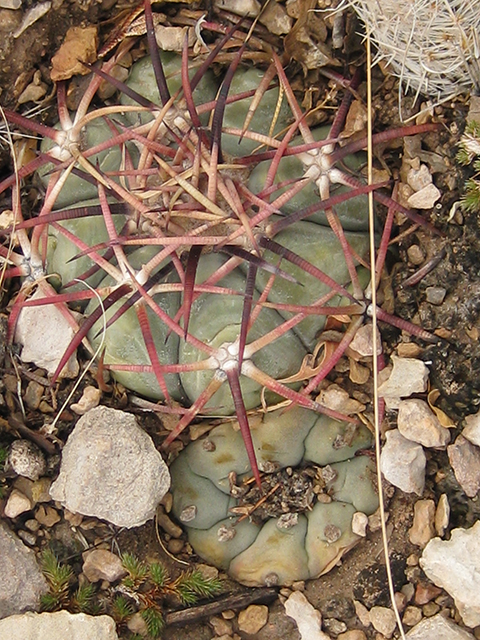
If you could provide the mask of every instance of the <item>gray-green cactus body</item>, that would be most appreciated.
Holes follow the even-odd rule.
[[[215,295],[203,294],[193,302],[190,315],[189,331],[211,347],[217,348],[234,343],[239,338],[246,280],[243,270],[237,269],[221,280],[218,284],[236,290],[240,295]],[[280,379],[293,375],[300,367],[306,351],[294,332],[290,331],[252,355],[252,361],[257,367],[275,379]],[[252,342],[272,331],[282,323],[282,317],[273,309],[266,308],[261,311],[247,336],[247,344]],[[181,373],[182,383],[187,394],[193,401],[206,386],[213,376],[213,371],[200,371]],[[228,415],[234,412],[233,403],[228,385],[222,385],[208,403],[206,408],[214,408],[215,414]],[[261,385],[242,375],[240,381],[244,403],[247,409],[259,406],[261,399]],[[197,282],[204,282],[210,273],[221,267],[226,262],[223,257],[217,254],[207,254],[201,258],[197,271]],[[188,364],[205,359],[205,354],[191,344],[185,343],[179,353],[179,363]]]
[[[290,226],[276,235],[274,240],[333,278],[338,284],[347,285],[350,279],[339,240],[330,228],[304,221],[301,221]],[[283,259],[280,267],[295,278],[297,282],[292,282],[277,277],[268,299],[273,303],[293,304],[309,306],[330,291],[329,287],[303,269]],[[310,315],[292,329],[310,351],[314,346],[317,335],[323,328],[326,316],[318,315]],[[364,233],[346,232],[346,238],[352,248],[362,257],[366,257],[369,245],[368,235]],[[268,273],[259,270],[257,277],[258,286],[262,291],[268,280]],[[339,295],[327,302],[330,306],[342,304]],[[264,258],[275,264],[275,257],[266,250]],[[278,312],[286,318],[292,315],[281,310]]]
[[[310,511],[293,515],[293,519],[272,518],[259,525],[247,520],[238,521],[228,512],[237,502],[229,495],[229,473],[234,471],[239,481],[250,470],[241,434],[228,423],[215,427],[205,439],[193,442],[183,451],[171,467],[173,500],[173,513],[186,527],[192,548],[203,558],[228,572],[238,581],[251,586],[267,584],[289,584],[294,581],[317,577],[332,567],[345,550],[354,545],[358,538],[351,530],[352,515],[358,510],[371,515],[378,506],[378,500],[372,481],[374,472],[372,464],[366,456],[353,457],[358,450],[371,446],[371,435],[366,427],[341,423],[298,406],[285,411],[279,410],[252,419],[252,438],[260,469],[274,464],[277,469],[293,467],[309,462],[327,469],[327,483],[324,489],[323,501],[319,500]]]
[[[126,85],[156,105],[162,105],[150,56],[145,56],[136,62],[132,67]],[[174,52],[160,51],[161,59],[168,88],[171,95],[175,95],[182,87],[181,73],[182,57]],[[214,100],[217,92],[218,82],[211,71],[206,71],[193,93],[194,102],[198,106]],[[148,122],[153,118],[152,114],[145,112],[131,113],[125,113],[125,117],[131,124]],[[123,93],[120,100],[122,105],[137,105],[135,101]],[[195,74],[196,68],[192,67],[189,72],[190,79]],[[208,121],[208,113],[203,116]]]
[[[279,109],[276,122],[272,130],[274,114],[276,113],[279,100],[279,90],[277,86],[265,92],[247,130],[264,135],[278,136],[292,122],[293,117],[288,103],[284,96]],[[244,92],[257,90],[264,76],[264,71],[254,68],[249,69],[239,68],[234,75],[230,87],[229,96],[234,96]],[[225,128],[231,128],[242,129],[252,101],[251,97],[229,103],[225,108],[223,124]],[[241,139],[238,135],[222,133],[222,150],[234,156],[241,156],[250,154],[261,145],[256,141],[245,137]]]
[[[87,254],[77,258],[75,257],[82,251],[74,242],[55,227],[49,225],[48,232],[48,245],[47,262],[49,274],[58,274],[61,280],[60,286],[66,285],[89,270],[95,263],[91,256]],[[79,239],[85,244],[92,247],[108,241],[109,238],[104,219],[102,215],[94,216],[89,216],[81,218],[74,218],[59,222],[58,224]],[[123,214],[114,214],[113,220],[116,231],[120,234],[127,221],[127,216]],[[85,281],[91,286],[96,288],[105,275],[101,268]],[[98,199],[76,203],[75,207],[84,207],[99,206]],[[68,289],[72,291],[81,288],[80,284]],[[99,250],[100,255],[104,254],[106,250]]]
[[[89,339],[96,349],[102,341],[104,350],[104,364],[109,365],[150,365],[150,360],[135,308],[131,306],[126,312],[119,316],[103,335],[103,318],[99,319],[93,326],[89,333]],[[159,362],[164,365],[178,363],[179,337],[169,330],[168,326],[147,306],[147,315]],[[127,388],[144,396],[158,400],[165,399],[154,374],[146,372],[114,371],[114,378]],[[180,295],[177,291],[154,295],[154,300],[167,315],[173,318],[180,306]],[[150,259],[158,249],[149,246],[138,249],[128,257],[131,268],[138,269]],[[177,374],[165,374],[165,382],[170,395],[174,399],[185,402],[186,399]],[[105,319],[106,323],[126,301],[122,298],[106,311]],[[87,316],[98,307],[98,301],[93,298],[86,310]],[[108,276],[100,284],[100,288],[114,285],[113,279]],[[163,281],[172,281],[171,275]]]
[[[345,201],[335,206],[335,210],[344,229],[350,231],[367,231],[369,226],[368,219],[368,196],[362,195]],[[319,202],[319,194],[318,189],[313,181],[302,188],[302,190],[291,198],[281,207],[281,211],[286,215],[295,213]],[[301,159],[303,155],[298,156],[286,156],[281,159],[276,173],[274,183],[302,179],[306,169]],[[270,161],[263,161],[256,166],[250,175],[248,185],[250,190],[254,193],[258,193],[262,191],[270,164]],[[364,154],[358,153],[346,157],[343,161],[346,168],[352,173],[358,173],[365,162]],[[319,224],[329,226],[324,210],[310,215],[307,220]],[[319,141],[327,138],[329,127],[320,127],[312,130],[315,140]],[[331,184],[331,196],[348,192],[352,188],[337,184]],[[273,194],[272,199],[278,197],[289,188],[292,184],[279,189]],[[296,145],[303,143],[301,138],[296,138],[291,144]]]
[[[55,209],[59,210],[78,205],[77,203],[98,198],[98,190],[96,181],[90,182],[71,172],[55,201]],[[111,139],[114,135],[110,127],[102,117],[89,122],[81,133],[80,146],[82,150],[90,149]],[[87,158],[92,167],[98,167],[102,173],[115,172],[121,169],[124,159],[124,148],[118,145],[114,145]],[[46,164],[37,171],[38,175],[45,186],[49,181],[50,173],[55,167],[51,164]],[[41,145],[41,151],[45,153],[51,151],[55,145],[52,140],[44,138]],[[139,152],[133,143],[126,143],[126,149],[135,163]],[[122,124],[127,124],[126,120],[118,113],[113,120]],[[112,177],[115,181],[119,182],[119,177]]]

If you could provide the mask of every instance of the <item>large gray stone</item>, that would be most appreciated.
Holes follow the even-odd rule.
[[[18,537],[0,522],[0,619],[31,609],[38,609],[40,596],[48,591],[48,586],[39,568],[32,550],[28,549]],[[18,636],[4,636],[9,640]]]
[[[154,517],[156,508],[170,486],[170,475],[166,465],[150,437],[138,425],[132,414],[101,406],[91,410],[79,419],[63,450],[59,478],[51,485],[50,496],[71,511],[104,519],[116,525],[129,528],[139,526]]]
[[[444,618],[440,613],[430,618],[425,618],[407,633],[406,636],[409,640],[474,640],[474,636],[465,630],[461,628],[451,620]]]
[[[480,625],[480,520],[474,526],[467,530],[459,528],[452,531],[450,540],[444,541],[439,538],[435,538],[428,543],[424,550],[419,562],[421,567],[429,579],[436,585],[444,589],[452,596],[465,624],[472,628]]]
[[[11,616],[0,621],[0,640],[118,640],[114,619],[106,615],[92,616],[82,613],[72,614],[66,611],[60,611],[53,613],[29,613]]]

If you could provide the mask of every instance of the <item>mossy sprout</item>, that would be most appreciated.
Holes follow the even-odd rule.
[[[71,566],[65,563],[60,562],[54,552],[50,549],[45,549],[42,554],[41,559],[41,565],[42,571],[49,585],[49,591],[42,596],[41,601],[41,606],[42,610],[51,612],[66,609],[72,612],[99,613],[99,608],[95,602],[95,598],[96,590],[95,585],[88,583],[82,584],[78,584],[73,570]]]
[[[122,555],[122,562],[128,574],[116,589],[119,594],[113,599],[112,614],[118,624],[125,624],[135,612],[139,612],[147,627],[150,638],[159,638],[165,626],[163,611],[164,601],[168,598],[176,600],[187,607],[194,604],[200,599],[209,599],[221,591],[222,585],[219,579],[205,577],[199,570],[191,570],[181,573],[177,578],[173,579],[163,564],[159,562],[146,563],[140,560],[134,554],[126,553]]]
[[[467,124],[465,131],[461,138],[457,155],[457,163],[471,168],[475,171],[475,175],[467,180],[465,184],[465,191],[463,195],[461,203],[466,210],[474,212],[480,210],[480,123],[475,120]]]

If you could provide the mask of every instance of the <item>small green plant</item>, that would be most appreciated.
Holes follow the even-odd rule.
[[[480,210],[480,122],[472,121],[467,125],[464,133],[461,138],[457,155],[457,162],[464,166],[471,166],[476,174],[465,182],[465,192],[462,198],[462,204],[465,209],[472,212]]]
[[[100,609],[94,601],[96,593],[96,587],[92,584],[88,584],[78,585],[75,590],[76,578],[73,569],[67,564],[60,562],[54,552],[50,549],[47,549],[42,552],[41,563],[42,571],[49,585],[49,591],[41,597],[41,606],[42,610],[51,612],[66,609],[72,612],[82,612],[92,614],[96,614],[100,613]]]
[[[150,638],[158,638],[162,632],[165,625],[162,609],[164,601],[168,597],[179,600],[183,605],[193,605],[201,598],[211,598],[222,589],[221,581],[215,578],[207,578],[198,570],[183,572],[175,579],[170,576],[165,566],[157,562],[147,563],[140,561],[134,554],[126,553],[122,557],[123,565],[128,574],[122,581],[118,588],[120,594],[116,596],[113,602],[112,614],[118,624],[124,624],[135,612],[139,612],[146,624]]]

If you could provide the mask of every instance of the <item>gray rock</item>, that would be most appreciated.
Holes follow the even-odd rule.
[[[390,483],[408,493],[415,493],[418,495],[422,495],[424,489],[425,481],[426,458],[423,449],[420,445],[409,440],[403,437],[397,428],[386,433],[386,442],[382,450],[380,461],[382,473]]]
[[[447,447],[448,456],[456,478],[459,483],[467,495],[472,498],[475,497],[480,489],[480,448],[474,445],[460,434],[453,444]]]
[[[406,637],[410,640],[474,640],[474,636],[465,630],[461,628],[451,620],[444,618],[440,613],[430,618],[425,618],[407,633]]]
[[[96,549],[83,554],[84,562],[82,569],[84,574],[90,582],[96,582],[100,580],[105,580],[109,582],[114,582],[123,577],[127,573],[123,566],[120,557],[105,549]]]
[[[462,435],[467,439],[474,445],[480,446],[480,410],[478,413],[470,415],[465,418],[465,427],[463,428]]]
[[[7,465],[17,474],[28,478],[35,481],[39,479],[46,471],[46,463],[45,458],[41,450],[33,443],[27,440],[20,439],[13,442],[10,447],[7,460]]]
[[[450,541],[444,541],[439,538],[435,538],[428,543],[424,550],[419,562],[421,567],[429,579],[437,586],[443,588],[452,596],[465,624],[470,627],[480,626],[480,520],[474,526],[467,530],[458,528],[452,531]]]
[[[450,441],[450,434],[449,430],[442,426],[437,417],[425,401],[418,399],[409,399],[400,401],[399,408],[397,426],[401,434],[406,438],[427,447],[445,447]]]
[[[59,309],[53,303],[39,306],[25,307],[19,315],[15,333],[15,341],[23,345],[21,356],[22,362],[34,362],[38,367],[46,369],[50,374],[54,373],[66,350],[75,335],[75,331]],[[60,377],[75,378],[79,371],[79,365],[74,353],[62,370]],[[29,300],[33,300],[45,297],[39,287]]]
[[[64,448],[59,476],[49,489],[52,499],[57,500],[71,512],[97,517],[127,528],[139,526],[155,516],[156,507],[170,487],[170,476],[167,466],[148,435],[138,425],[133,415],[113,409],[101,406],[93,409],[79,419]]]
[[[295,620],[302,640],[330,640],[329,636],[321,630],[321,626],[322,618],[320,612],[314,608],[301,591],[294,591],[288,598],[284,604],[286,614]]]
[[[31,609],[38,609],[40,596],[48,591],[48,586],[37,564],[34,553],[25,546],[4,524],[0,522],[0,619]],[[14,634],[10,636],[0,636],[0,638],[14,638],[22,636]]]
[[[412,358],[401,358],[394,355],[392,357],[393,368],[389,378],[384,383],[380,385],[378,392],[381,397],[388,398],[400,398],[407,397],[415,393],[420,393],[426,391],[429,372],[429,370],[423,361]]]
[[[92,616],[83,613],[73,614],[66,611],[60,611],[53,613],[29,613],[11,616],[0,621],[0,640],[55,640],[118,640],[114,619],[106,615]]]

